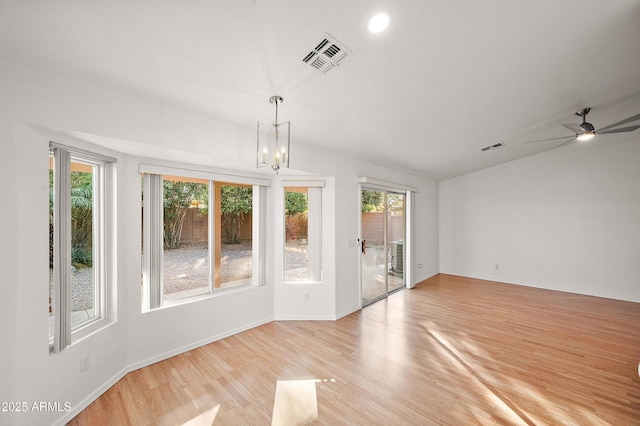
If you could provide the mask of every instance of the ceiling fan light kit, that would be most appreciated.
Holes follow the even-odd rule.
[[[640,125],[636,125],[620,128],[618,126],[640,120],[640,114],[637,114],[620,121],[601,128],[598,130],[590,123],[586,121],[586,116],[590,113],[590,108],[583,108],[574,114],[582,118],[582,123],[580,124],[570,123],[562,124],[562,126],[573,132],[575,135],[557,146],[561,146],[572,143],[576,141],[584,142],[592,139],[597,135],[602,135],[616,133],[623,133],[632,132],[640,128]],[[553,138],[528,141],[523,143],[533,143],[538,142],[558,140],[567,138],[567,135]]]
[[[587,141],[592,139],[596,135],[595,128],[591,123],[586,122],[586,115],[590,112],[590,108],[586,108],[576,112],[575,115],[582,117],[583,121],[580,125],[571,124],[563,124],[564,127],[574,132],[578,141]]]
[[[579,141],[584,142],[590,140],[594,137],[595,137],[595,132],[591,131],[590,132],[586,132],[582,134],[578,135],[576,135],[576,139]]]

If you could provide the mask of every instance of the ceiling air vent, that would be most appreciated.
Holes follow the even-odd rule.
[[[329,57],[331,58],[335,56],[336,54],[340,52],[341,49],[337,46],[334,44],[333,44],[325,50],[324,54]]]
[[[303,62],[307,62],[317,54],[317,52],[315,51],[311,51],[303,60]]]
[[[505,145],[505,144],[501,142],[492,145],[481,148],[481,151],[486,151],[499,149]]]
[[[314,48],[310,50],[303,59],[303,61],[322,73],[325,73],[339,64],[347,55],[351,53],[345,46],[340,43],[327,33],[318,44]]]
[[[312,63],[311,61],[311,66],[319,70],[321,70],[326,63],[327,62],[322,56],[318,56]]]
[[[329,42],[329,40],[325,38],[316,46],[315,50],[318,51],[319,51],[325,47]]]

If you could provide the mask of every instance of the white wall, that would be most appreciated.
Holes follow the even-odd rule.
[[[4,180],[2,197],[4,201],[2,223],[3,234],[7,233],[0,246],[0,256],[11,263],[3,265],[1,278],[3,294],[0,298],[0,319],[3,335],[7,337],[0,352],[0,401],[26,402],[30,410],[33,403],[71,401],[76,405],[87,396],[104,385],[126,365],[126,353],[123,343],[127,332],[122,323],[115,323],[103,330],[99,336],[90,336],[60,354],[50,354],[48,344],[48,243],[43,238],[48,219],[41,212],[48,210],[48,141],[46,136],[14,120],[2,120],[3,127],[1,145],[5,154],[0,157],[0,169],[9,171]],[[63,413],[12,413],[1,412],[0,419],[1,424],[50,424]],[[92,368],[81,375],[79,370],[81,357],[91,355]]]
[[[325,186],[322,190],[322,232],[321,236],[322,246],[322,283],[284,283],[283,268],[279,267],[274,268],[274,319],[279,320],[303,319],[308,320],[335,320],[335,297],[336,277],[334,249],[335,245],[335,186],[333,177],[313,176],[288,176],[274,179],[274,206],[280,206],[275,209],[274,223],[283,224],[285,220],[284,209],[283,179],[319,179],[325,181]],[[274,265],[284,265],[284,245],[285,231],[283,226],[276,226],[274,230],[274,238],[271,247],[274,254]]]
[[[19,252],[14,246],[3,242],[19,242],[19,232],[20,212],[18,208],[7,209],[3,207],[0,211],[0,262],[1,277],[0,282],[0,331],[3,336],[3,341],[10,344],[3,344],[3,348],[0,352],[0,401],[14,401],[18,383],[16,368],[19,352],[16,347],[20,334],[24,330],[19,330],[20,318],[20,312],[13,308],[20,296],[20,270],[15,266],[19,264]],[[11,119],[0,115],[0,144],[3,154],[0,158],[0,181],[13,183],[15,185],[19,184],[15,178],[18,166],[17,162],[3,162],[1,158],[14,158],[17,151],[14,141],[14,126]],[[5,185],[0,185],[0,196],[2,200],[15,200],[19,199],[20,187]]]
[[[0,424],[52,424],[66,421],[130,370],[280,317],[333,319],[359,309],[358,248],[348,247],[348,240],[358,238],[357,176],[366,175],[418,187],[416,214],[416,257],[425,267],[415,273],[415,282],[437,273],[437,186],[436,182],[313,149],[296,140],[292,143],[292,167],[327,178],[327,197],[323,199],[326,228],[324,258],[326,275],[323,284],[308,288],[282,285],[273,272],[282,243],[274,226],[267,233],[269,274],[266,286],[221,294],[213,298],[142,314],[140,306],[140,266],[141,228],[139,163],[177,161],[209,168],[216,167],[253,169],[255,128],[252,122],[243,128],[59,78],[0,60],[0,171],[3,205],[0,223],[0,325],[4,342],[0,357],[0,401],[71,402],[72,412],[14,414],[0,413]],[[77,343],[58,354],[48,353],[48,213],[48,144],[49,139],[117,157],[117,244],[116,321],[104,330]],[[267,224],[276,223],[280,206],[274,191],[269,189]],[[80,374],[80,358],[90,356],[90,370]],[[310,303],[301,304],[301,291],[311,291]]]
[[[333,290],[335,294],[335,310],[329,312],[320,310],[312,314],[339,318],[360,309],[361,303],[359,281],[359,265],[360,251],[359,247],[350,247],[349,240],[358,240],[359,234],[358,223],[361,212],[358,195],[359,187],[357,179],[363,176],[373,177],[385,181],[417,188],[414,212],[414,260],[413,285],[438,273],[438,184],[433,180],[388,169],[384,167],[363,162],[329,152],[324,152],[309,147],[291,152],[296,154],[296,161],[294,166],[319,175],[334,176],[333,184],[335,191],[331,200],[323,199],[323,203],[331,203],[334,224],[331,248],[335,266],[332,270],[323,255],[324,278],[332,281],[331,274],[335,273]],[[276,283],[276,292],[285,288],[291,298],[286,305],[295,313],[301,306],[314,305],[315,293],[319,288],[313,285],[298,287],[288,285],[281,287]],[[289,318],[289,310],[277,308],[276,318]],[[304,302],[304,295],[307,291],[311,293],[311,303]],[[323,222],[327,220],[327,210],[323,208]],[[328,292],[322,292],[321,295],[323,302]],[[422,264],[422,268],[418,270],[418,264]],[[283,293],[277,293],[280,299]]]
[[[637,134],[595,138],[588,146],[575,144],[466,175],[440,182],[440,272],[617,299],[640,302],[640,140]]]

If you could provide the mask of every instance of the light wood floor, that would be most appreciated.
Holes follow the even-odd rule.
[[[291,415],[283,424],[295,424],[296,404],[311,404],[306,424],[419,425],[521,424],[536,425],[640,425],[640,380],[637,373],[640,359],[640,304],[523,287],[443,275],[439,275],[418,285],[415,289],[403,291],[336,322],[295,321],[270,323],[130,373],[73,420],[70,425],[132,424],[137,425],[212,424],[271,425],[275,400],[279,419]],[[295,384],[298,379],[305,390],[283,399],[285,384]]]

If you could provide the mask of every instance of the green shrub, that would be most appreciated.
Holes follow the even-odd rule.
[[[74,246],[71,251],[72,263],[75,267],[79,266],[92,267],[92,252],[84,247],[80,246]]]

